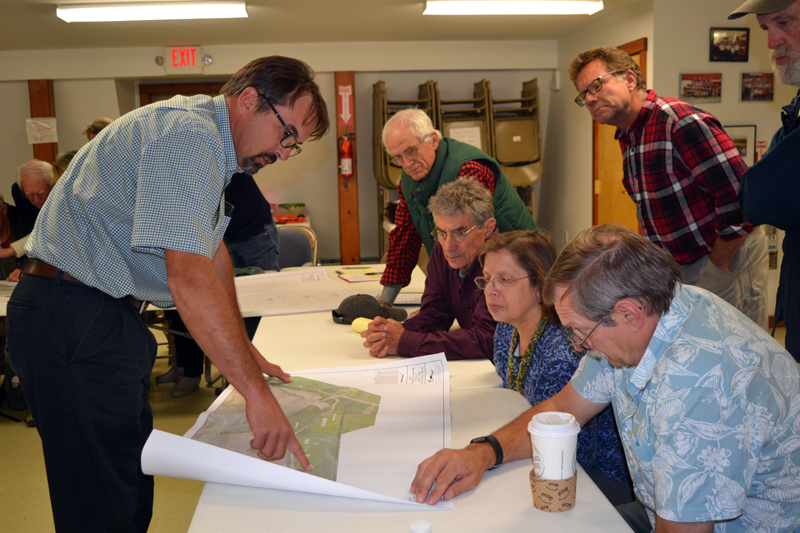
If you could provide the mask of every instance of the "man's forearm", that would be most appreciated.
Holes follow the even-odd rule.
[[[532,454],[530,438],[527,429],[528,424],[534,415],[541,412],[557,411],[571,413],[582,427],[605,408],[607,404],[598,404],[588,401],[577,394],[569,382],[559,393],[539,403],[523,413],[510,423],[493,433],[498,440],[503,450],[505,463],[521,459],[530,458]],[[495,458],[490,446],[488,455],[491,455],[491,463],[486,468],[493,466]]]
[[[194,254],[167,250],[166,255],[169,287],[178,310],[193,338],[226,377],[246,398],[263,390],[267,386],[260,369],[252,354],[244,332],[240,313],[234,305],[229,289],[218,275],[215,265],[208,258]]]
[[[709,255],[709,261],[722,271],[729,271],[729,264],[730,264],[742,243],[745,237],[740,237],[729,240],[716,239]]]

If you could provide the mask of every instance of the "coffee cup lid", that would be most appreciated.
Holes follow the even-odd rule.
[[[533,434],[541,436],[552,437],[566,437],[575,435],[579,433],[581,429],[579,424],[572,414],[561,412],[544,412],[534,415],[528,426],[528,431]]]

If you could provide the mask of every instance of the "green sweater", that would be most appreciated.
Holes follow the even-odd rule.
[[[503,172],[498,162],[480,150],[468,144],[450,138],[442,137],[439,142],[434,163],[428,175],[420,181],[416,181],[403,171],[401,178],[401,183],[404,197],[413,223],[429,254],[431,253],[434,243],[431,233],[435,227],[434,221],[429,209],[429,199],[444,185],[455,180],[462,166],[469,161],[478,160],[490,167],[497,177],[496,184],[493,195],[494,217],[497,221],[497,228],[501,233],[516,230],[540,230],[527,208]]]

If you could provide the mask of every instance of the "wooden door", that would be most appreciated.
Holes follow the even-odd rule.
[[[623,167],[621,151],[618,141],[614,140],[615,126],[603,125],[593,122],[593,225],[602,224],[606,222],[616,222],[641,233],[636,212],[636,205],[623,186]],[[627,52],[639,66],[646,77],[646,59],[647,39],[643,38],[618,47]]]

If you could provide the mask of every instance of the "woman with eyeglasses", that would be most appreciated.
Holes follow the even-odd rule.
[[[535,231],[514,231],[501,234],[485,243],[479,255],[483,276],[475,279],[477,287],[484,291],[488,310],[498,323],[495,334],[493,362],[505,388],[514,389],[535,405],[559,392],[569,381],[577,368],[583,354],[570,339],[568,330],[562,326],[553,308],[543,306],[541,299],[541,292],[547,275],[556,258],[555,248],[551,237]],[[581,429],[578,439],[577,460],[614,505],[633,502],[633,495],[623,451],[611,409],[607,409]]]

